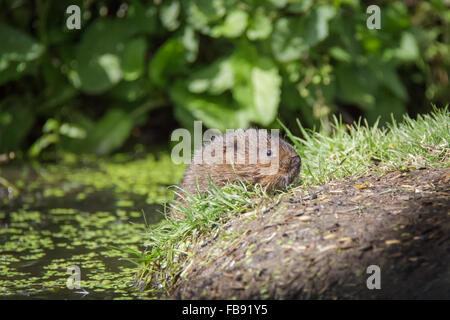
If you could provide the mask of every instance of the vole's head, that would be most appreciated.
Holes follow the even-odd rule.
[[[252,183],[258,183],[270,190],[282,189],[291,183],[299,174],[301,163],[301,159],[292,146],[277,136],[265,130],[249,129],[247,130],[238,130],[232,133],[220,136],[211,141],[211,145],[203,150],[206,151],[211,147],[219,145],[223,146],[223,164],[220,170],[224,172]]]
[[[261,163],[258,167],[259,170],[260,184],[268,187],[268,190],[273,190],[282,189],[289,185],[299,175],[301,164],[301,159],[300,157],[291,145],[276,135],[271,135],[266,138],[266,143],[267,147],[265,151],[260,152],[261,158]]]

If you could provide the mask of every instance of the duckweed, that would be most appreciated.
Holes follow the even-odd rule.
[[[120,161],[104,159],[81,159],[83,164],[78,166],[74,163],[38,164],[21,168],[0,167],[0,175],[8,178],[21,192],[15,202],[4,203],[0,200],[0,298],[24,298],[36,296],[50,298],[80,299],[99,298],[126,299],[149,296],[148,290],[141,292],[134,288],[135,277],[138,270],[128,259],[128,251],[142,251],[146,226],[157,222],[162,218],[160,204],[171,198],[169,186],[178,182],[185,168],[173,165],[168,154],[150,155],[144,159]],[[81,274],[81,289],[70,290],[65,286],[70,275],[67,271],[69,266],[79,266]]]

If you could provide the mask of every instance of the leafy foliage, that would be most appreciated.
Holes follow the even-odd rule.
[[[34,156],[51,146],[71,151],[107,154],[121,147],[131,134],[133,128],[141,126],[155,109],[173,106],[173,115],[181,125],[191,129],[193,119],[202,120],[206,126],[221,129],[254,126],[275,127],[277,115],[290,127],[296,126],[292,119],[299,118],[305,127],[316,126],[332,113],[341,112],[350,121],[354,110],[359,110],[372,124],[380,115],[382,123],[390,119],[390,112],[397,118],[407,111],[416,113],[431,102],[444,106],[449,100],[448,79],[450,65],[448,4],[441,0],[409,2],[395,1],[381,1],[381,30],[369,30],[366,26],[366,4],[357,0],[318,1],[306,0],[175,0],[161,1],[131,0],[118,4],[114,1],[40,1],[6,0],[1,3],[0,44],[0,93],[4,98],[0,102],[0,152],[29,150],[29,155]],[[79,4],[82,13],[81,30],[66,29],[66,7]],[[60,131],[64,126],[85,134],[72,136]],[[57,122],[59,127],[49,131],[45,129],[49,119]]]

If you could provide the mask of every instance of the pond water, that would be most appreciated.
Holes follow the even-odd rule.
[[[119,156],[113,159],[86,159],[82,161],[67,161],[57,164],[37,164],[0,166],[0,175],[14,186],[17,192],[0,184],[0,299],[113,299],[150,298],[151,293],[139,291],[134,285],[137,266],[130,261],[132,251],[142,252],[144,248],[146,225],[156,223],[161,219],[162,204],[170,198],[169,186],[178,182],[184,169],[173,164],[166,153],[147,155],[140,159],[130,159],[126,156]],[[81,288],[69,289],[67,285],[75,276],[67,267],[78,268]]]

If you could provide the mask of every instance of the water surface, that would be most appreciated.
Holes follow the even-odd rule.
[[[0,175],[16,187],[19,193],[13,200],[15,193],[4,185],[0,187],[0,299],[26,299],[30,298],[53,299],[122,299],[151,297],[148,292],[141,292],[133,286],[138,268],[127,258],[133,258],[132,251],[142,252],[146,225],[156,223],[161,219],[162,204],[170,197],[169,186],[179,181],[183,168],[173,165],[167,154],[158,154],[135,160],[124,158],[77,161],[73,163],[10,165],[0,167]],[[67,272],[70,265],[80,267],[81,289],[67,289],[67,282],[71,274]]]

